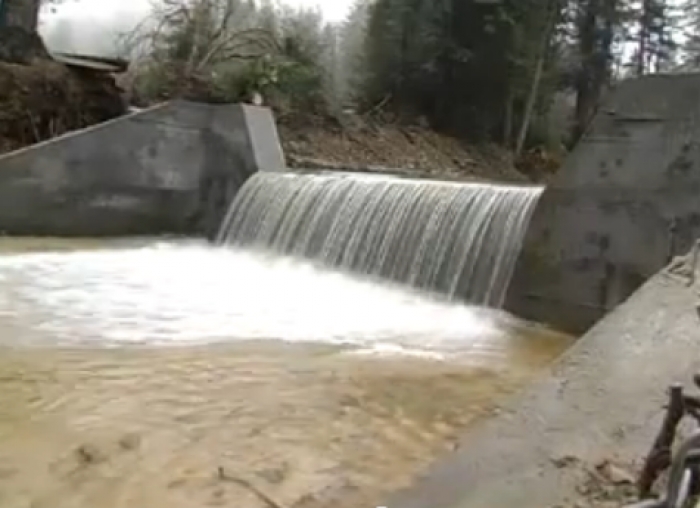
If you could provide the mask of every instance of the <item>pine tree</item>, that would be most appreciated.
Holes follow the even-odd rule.
[[[378,0],[371,10],[367,39],[368,96],[374,104],[390,97],[394,110],[427,116],[435,127],[448,131],[511,141],[514,135],[514,125],[522,126],[522,118],[545,107],[548,102],[543,95],[552,90],[552,72],[557,56],[553,44],[563,8],[558,0],[506,0],[497,3],[474,0]]]
[[[674,40],[677,21],[674,15],[674,9],[669,0],[641,0],[641,2],[632,9],[632,20],[631,39],[637,46],[633,57],[634,73],[639,76],[652,72],[658,72],[666,70],[672,66],[677,47]]]
[[[369,19],[372,0],[356,0],[351,9],[346,19],[339,28],[338,39],[338,49],[336,65],[336,70],[339,88],[338,93],[338,99],[341,104],[350,106],[358,104],[361,100],[361,96],[367,80],[367,70],[366,43]]]
[[[678,7],[678,11],[679,19],[677,23],[677,27],[678,35],[683,39],[683,43],[680,48],[678,71],[694,71],[700,68],[700,0],[684,0]]]

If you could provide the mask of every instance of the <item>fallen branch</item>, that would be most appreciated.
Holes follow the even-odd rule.
[[[653,485],[656,480],[672,463],[672,457],[671,448],[676,436],[677,427],[684,416],[689,416],[695,420],[696,424],[700,425],[700,397],[685,395],[680,385],[672,385],[669,394],[669,400],[662,426],[646,459],[639,478],[638,486],[640,499],[644,499],[650,496]],[[696,374],[693,378],[694,385],[700,388],[700,375]]]
[[[41,141],[42,141],[40,134],[38,130],[35,122],[34,117],[31,112],[27,109],[26,114],[27,114],[34,138],[34,142],[37,143]]]
[[[263,492],[257,488],[248,481],[242,478],[229,475],[224,469],[223,467],[218,467],[218,476],[220,480],[234,483],[248,490],[265,503],[268,508],[283,508],[280,504],[276,502]]]
[[[639,496],[642,500],[650,497],[652,486],[661,473],[671,465],[671,449],[676,433],[677,426],[685,414],[685,408],[683,390],[681,385],[672,385],[669,394],[669,402],[662,426],[646,459],[639,477],[638,486]]]
[[[367,118],[370,118],[380,111],[392,98],[392,94],[387,94],[385,97],[363,115]]]

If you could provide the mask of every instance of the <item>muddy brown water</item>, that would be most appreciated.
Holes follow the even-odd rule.
[[[308,508],[377,506],[391,491],[404,486],[455,443],[456,438],[474,421],[487,416],[507,397],[536,376],[571,343],[571,338],[525,324],[504,314],[433,301],[421,295],[321,271],[305,264],[256,254],[211,248],[194,242],[14,240],[0,242],[0,506],[19,508],[189,508],[210,506]]]

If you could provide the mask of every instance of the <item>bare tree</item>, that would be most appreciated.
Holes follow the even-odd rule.
[[[143,22],[130,37],[130,43],[133,48],[140,47],[150,53],[154,58],[166,59],[184,64],[187,74],[195,74],[206,70],[220,63],[235,60],[255,59],[277,50],[274,37],[266,30],[255,26],[254,7],[251,3],[240,0],[164,0],[154,10],[153,15]]]
[[[204,100],[221,98],[221,85],[236,71],[265,60],[281,51],[274,33],[268,28],[261,25],[254,2],[250,0],[162,0],[148,17],[131,33],[124,36],[121,42],[123,53],[132,60],[130,87],[132,93],[158,99],[184,95]],[[226,92],[228,99],[237,99]],[[234,96],[244,92],[233,91]],[[246,88],[256,88],[252,85]]]

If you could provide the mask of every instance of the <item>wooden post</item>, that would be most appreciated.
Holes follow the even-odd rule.
[[[638,490],[640,499],[645,499],[650,496],[652,487],[661,472],[668,468],[671,463],[671,449],[676,433],[676,429],[685,413],[684,395],[682,385],[673,385],[670,389],[665,417],[663,421],[662,426],[646,459],[638,481]]]

